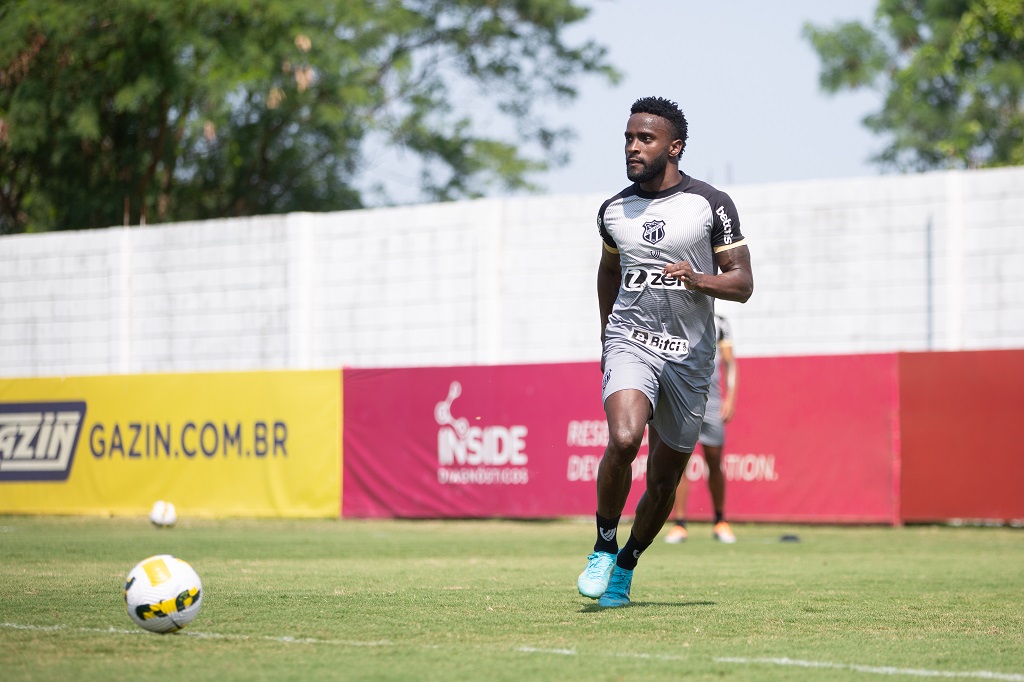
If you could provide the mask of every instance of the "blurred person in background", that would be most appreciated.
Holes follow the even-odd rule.
[[[738,368],[733,346],[733,334],[728,320],[721,315],[715,314],[715,322],[717,333],[717,352],[704,419],[700,431],[699,438],[707,468],[708,486],[712,500],[714,513],[713,539],[732,545],[737,539],[725,517],[725,478],[721,466],[721,461],[726,424],[730,422],[734,415],[738,384]],[[672,515],[674,523],[665,538],[666,543],[674,544],[687,540],[686,509],[690,483],[684,472],[677,489]],[[724,394],[721,388],[721,379],[722,367],[725,375]]]

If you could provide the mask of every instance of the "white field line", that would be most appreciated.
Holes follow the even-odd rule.
[[[717,663],[752,665],[774,665],[821,669],[842,670],[879,675],[898,675],[935,678],[996,680],[1002,682],[1024,682],[1024,674],[983,671],[949,671],[846,664],[785,658],[754,658],[721,657],[712,659]],[[203,639],[276,642],[290,644],[330,645],[352,647],[380,647],[395,646],[399,644],[388,640],[367,641],[292,637],[288,636],[254,636],[183,630],[173,634]],[[125,635],[139,635],[150,634],[141,629],[95,628],[74,628],[62,625],[45,626],[10,623],[0,623],[0,628],[28,631],[45,632],[67,631],[71,632]],[[627,653],[588,654],[588,656],[602,656],[647,660],[683,661],[693,657],[642,653]],[[581,655],[573,649],[550,649],[530,647],[517,647],[514,651],[529,654],[576,656]]]
[[[607,652],[600,654],[595,654],[591,656],[597,656],[634,659],[647,660],[683,661],[688,660],[693,657],[665,654],[632,653],[628,652],[623,653]],[[572,649],[549,649],[523,646],[512,649],[517,652],[524,653],[569,656],[577,656],[581,654]]]
[[[714,662],[737,664],[772,665],[839,670],[845,670],[870,674],[962,679],[975,679],[996,680],[1008,682],[1024,682],[1024,674],[1008,673],[1001,673],[989,671],[944,671],[921,669],[899,668],[887,666],[872,666],[853,664],[844,664],[783,658],[715,658]]]
[[[395,643],[386,640],[374,641],[341,640],[310,638],[302,638],[286,636],[260,636],[256,637],[245,635],[212,633],[197,631],[182,630],[171,634],[178,636],[186,636],[200,639],[245,640],[277,642],[289,644],[315,644],[358,647],[391,646]],[[140,628],[133,629],[103,628],[73,628],[61,625],[45,626],[24,625],[12,623],[0,623],[0,628],[44,632],[65,631],[85,633],[128,635],[153,634],[145,631]]]

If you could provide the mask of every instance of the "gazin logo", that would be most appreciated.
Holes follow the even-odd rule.
[[[43,402],[39,403],[0,403],[0,481],[63,481],[68,478],[86,410],[86,402]]]
[[[524,468],[528,461],[526,446],[527,427],[522,425],[504,426],[500,425],[472,426],[467,418],[453,418],[452,404],[462,393],[462,385],[456,380],[450,384],[447,398],[436,404],[434,411],[435,420],[439,426],[438,435],[438,481],[444,484],[518,484],[528,482],[528,470]]]

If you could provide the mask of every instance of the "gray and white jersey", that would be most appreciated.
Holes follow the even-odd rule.
[[[735,206],[729,195],[706,183],[681,174],[681,183],[658,193],[644,192],[635,183],[603,203],[598,213],[598,227],[607,249],[618,253],[622,271],[622,280],[605,332],[606,338],[625,338],[668,361],[680,365],[681,373],[706,377],[713,372],[716,340],[713,299],[699,292],[687,290],[679,279],[662,275],[661,270],[667,264],[687,260],[697,272],[718,274],[714,253],[745,244]]]

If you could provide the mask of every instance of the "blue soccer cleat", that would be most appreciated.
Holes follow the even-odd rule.
[[[606,591],[615,565],[616,555],[608,552],[594,552],[588,556],[588,563],[584,570],[579,576],[577,586],[581,595],[594,599],[600,598]]]
[[[606,590],[599,600],[599,606],[609,608],[628,606],[630,603],[630,591],[633,571],[622,568],[616,565]]]

